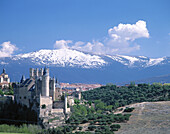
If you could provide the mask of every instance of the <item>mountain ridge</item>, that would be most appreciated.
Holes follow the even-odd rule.
[[[57,65],[58,66],[65,67],[65,65],[73,66],[75,65],[86,68],[90,68],[103,66],[108,64],[109,63],[102,58],[102,57],[106,57],[111,58],[111,59],[129,67],[148,67],[160,64],[163,64],[163,60],[164,61],[169,57],[153,58],[149,58],[145,56],[137,56],[117,55],[102,55],[87,53],[73,49],[64,48],[66,49],[58,49],[52,50],[46,49],[42,49],[38,51],[28,53],[20,54],[12,56],[12,60],[26,59],[30,58],[35,63],[41,62],[39,64],[53,65]]]
[[[13,81],[19,81],[23,73],[27,78],[29,73],[29,68],[42,68],[46,66],[50,68],[50,72],[52,76],[56,76],[59,80],[63,82],[76,83],[99,83],[103,84],[110,83],[114,83],[114,84],[126,81],[131,81],[149,78],[161,75],[165,75],[170,73],[170,57],[154,58],[150,58],[143,56],[137,56],[115,55],[100,55],[82,52],[77,50],[67,49],[60,49],[52,50],[45,49],[37,51],[28,53],[19,54],[11,57],[0,58],[0,67],[1,71],[4,65]]]

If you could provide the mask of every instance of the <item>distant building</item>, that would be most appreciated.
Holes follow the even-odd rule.
[[[62,87],[63,92],[72,93],[76,91],[82,90],[81,91],[81,92],[86,91],[92,90],[96,88],[98,88],[102,86],[101,84],[90,84],[76,83],[68,84],[70,83],[60,83],[61,85],[61,89]]]
[[[8,75],[5,70],[4,68],[3,71],[0,76],[0,88],[4,89],[2,88],[8,88],[10,83],[10,79]]]
[[[55,93],[56,91],[55,96],[56,101],[57,100],[61,99],[62,93],[62,89],[60,85],[58,80],[56,78],[56,86]]]

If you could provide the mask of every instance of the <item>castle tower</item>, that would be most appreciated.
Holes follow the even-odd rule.
[[[30,68],[30,78],[34,76],[34,69],[32,68]]]
[[[53,77],[52,82],[52,88],[53,94],[52,97],[54,102],[56,98],[55,97],[55,92],[56,94],[55,88],[56,84],[55,83],[55,77]]]
[[[44,69],[44,70],[42,78],[42,96],[49,96],[49,69],[45,68]]]
[[[65,103],[64,107],[65,113],[66,115],[68,113],[67,106],[67,96],[65,92],[65,99],[64,103]]]
[[[42,67],[39,71],[39,76],[43,76],[43,69]]]
[[[78,95],[78,99],[81,100],[81,91],[79,91]]]
[[[78,99],[81,100],[81,97],[82,87],[81,87],[78,93]]]
[[[35,73],[35,77],[36,79],[39,75],[39,71],[37,67],[34,71],[35,71],[34,75]]]

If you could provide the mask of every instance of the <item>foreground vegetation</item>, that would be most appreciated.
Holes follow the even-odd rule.
[[[36,126],[32,125],[24,125],[19,127],[4,125],[0,125],[0,132],[6,132],[27,133],[50,134],[56,133],[57,134],[88,134],[92,133],[101,134],[114,134],[114,131],[118,131],[121,127],[118,123],[126,123],[131,115],[132,114],[128,114],[135,109],[132,107],[127,107],[123,109],[121,114],[114,114],[114,110],[119,107],[127,105],[134,103],[149,101],[166,101],[170,100],[170,85],[168,84],[163,85],[158,83],[155,83],[151,85],[147,84],[140,84],[136,85],[132,82],[129,86],[125,86],[119,87],[115,85],[109,84],[96,89],[90,91],[84,92],[82,94],[84,100],[80,101],[81,100],[75,100],[75,105],[71,107],[72,113],[70,117],[66,121],[65,126],[51,129],[42,129]],[[20,113],[20,105],[12,104],[7,107],[1,107],[1,109],[5,109],[8,113],[3,113],[2,110],[0,115],[3,117],[11,115],[11,118],[15,118],[11,114],[10,111]],[[26,120],[29,118],[30,121],[34,121],[35,117],[33,118],[31,113],[35,113],[29,109],[22,108],[21,112],[22,111],[27,111],[25,115],[23,113],[21,118],[18,114],[15,119],[22,119]]]
[[[118,123],[128,122],[126,121],[128,121],[131,114],[114,114],[112,110],[110,109],[111,110],[106,109],[107,107],[103,102],[99,101],[95,101],[95,103],[94,104],[83,102],[83,104],[77,104],[72,107],[72,114],[68,120],[66,120],[66,126],[60,128],[54,129],[50,129],[40,132],[41,134],[52,133],[59,133],[64,134],[68,133],[69,134],[73,133],[80,134],[89,134],[93,133],[100,134],[114,134],[114,131],[118,131],[121,127]]]
[[[11,101],[11,102],[4,103],[0,102],[0,124],[8,124],[13,125],[11,124],[17,125],[21,125],[25,123],[26,124],[36,124],[37,122],[37,113],[29,108],[26,107]]]
[[[140,84],[136,85],[133,83],[132,83],[128,86],[123,86],[119,87],[115,85],[109,84],[93,90],[87,91],[82,93],[83,99],[88,100],[90,100],[94,102],[96,100],[100,100],[106,104],[107,105],[112,105],[113,107],[113,109],[123,106],[128,105],[134,103],[143,102],[150,101],[148,102],[159,101],[166,101],[170,100],[170,84],[165,84],[163,85],[159,83],[155,83],[151,85],[147,84]]]
[[[19,127],[17,127],[13,125],[9,125],[3,124],[4,125],[0,125],[0,132],[13,133],[22,133],[35,134],[40,132],[41,131],[42,131],[40,127],[35,125],[23,125]]]
[[[118,130],[121,126],[118,124],[115,123],[119,123],[126,122],[129,120],[130,114],[114,114],[111,109],[112,109],[112,106],[107,106],[102,102],[99,99],[97,102],[96,100],[93,106],[93,103],[90,107],[89,103],[86,103],[82,105],[74,105],[73,108],[73,112],[71,116],[66,122],[68,125],[70,131],[73,130],[78,130],[79,133],[83,128],[82,129],[82,125],[85,129],[84,130],[86,131],[98,133],[104,133],[111,134],[115,133],[112,131],[118,131]]]

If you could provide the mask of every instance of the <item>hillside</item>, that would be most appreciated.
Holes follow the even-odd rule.
[[[168,84],[164,85],[156,83],[155,83],[151,85],[147,84],[140,84],[136,85],[133,83],[132,83],[128,86],[121,86],[121,87],[114,85],[108,85],[97,88],[96,89],[84,92],[82,92],[82,95],[85,100],[92,100],[90,101],[100,100],[106,104],[109,105],[113,105],[114,109],[115,108],[131,104],[135,103],[144,102],[163,101],[169,101],[170,99],[170,85]]]
[[[118,132],[115,132],[115,134],[169,134],[170,132],[170,101],[164,101],[160,102],[148,102],[138,103],[130,105],[130,107],[135,107],[135,110],[131,113],[132,115],[127,123],[120,123],[121,127]]]

